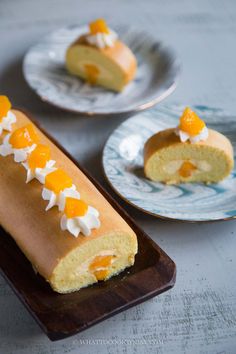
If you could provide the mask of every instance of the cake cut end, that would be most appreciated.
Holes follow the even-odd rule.
[[[216,183],[227,177],[230,173],[234,166],[233,149],[231,144],[227,137],[213,130],[209,129],[209,135],[207,140],[192,144],[189,142],[181,142],[175,133],[175,128],[162,131],[154,135],[146,142],[144,150],[144,169],[146,177],[154,181],[162,182],[170,184],[175,184],[188,182]]]
[[[51,277],[48,281],[54,290],[60,293],[67,293],[76,291],[82,288],[100,281],[105,281],[123,271],[124,269],[133,265],[137,251],[137,240],[135,234],[122,233],[118,231],[111,233],[85,243],[72,251],[65,257],[59,261],[53,272]]]

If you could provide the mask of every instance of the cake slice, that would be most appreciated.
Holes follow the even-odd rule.
[[[90,31],[87,33],[81,36],[73,43],[69,47],[66,53],[66,67],[70,73],[83,79],[92,85],[99,85],[117,92],[122,91],[127,84],[134,78],[137,66],[135,57],[131,51],[123,42],[119,40],[116,33],[109,29],[103,19],[98,19],[90,24]]]
[[[222,134],[212,129],[208,129],[203,121],[191,110],[191,109],[186,108],[181,117],[178,128],[172,128],[161,131],[149,138],[144,147],[144,169],[146,177],[154,181],[156,181],[174,184],[182,182],[193,182],[216,183],[222,180],[229,175],[234,165],[233,149],[230,140]]]
[[[13,238],[32,264],[34,269],[46,279],[54,290],[60,293],[68,293],[109,278],[134,264],[135,255],[137,251],[137,239],[135,233],[77,166],[51,141],[35,126],[25,114],[16,110],[10,110],[15,119],[10,131],[4,130],[0,136],[0,224]],[[18,162],[14,161],[15,154],[21,152],[22,159]],[[6,141],[9,143],[7,156],[3,147]],[[49,199],[51,203],[50,210],[45,211]],[[16,151],[24,149],[24,156],[22,151]],[[36,143],[32,151],[33,143]]]

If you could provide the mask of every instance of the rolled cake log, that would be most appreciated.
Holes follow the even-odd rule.
[[[145,174],[150,180],[164,182],[172,184],[183,182],[202,182],[211,183],[218,182],[226,177],[231,171],[234,165],[233,149],[229,139],[220,133],[212,129],[208,129],[209,133],[208,138],[204,141],[200,141],[194,144],[187,142],[182,143],[175,132],[176,128],[171,128],[159,132],[149,138],[144,147],[144,168]]]
[[[43,186],[35,179],[26,185],[26,169],[19,163],[14,162],[12,155],[5,157],[0,156],[0,224],[12,237],[37,271],[48,281],[53,289],[60,293],[72,292],[96,282],[101,279],[106,280],[133,264],[135,255],[137,251],[137,239],[135,233],[90,181],[66,155],[39,130],[35,127],[40,139],[40,143],[50,146],[52,159],[56,160],[56,165],[68,173],[81,194],[81,198],[99,211],[101,224],[100,228],[92,230],[91,235],[87,237],[81,234],[76,238],[67,231],[62,231],[60,227],[60,220],[62,213],[55,207],[46,212],[45,208],[48,203],[42,199],[41,195]],[[13,126],[13,130],[31,122],[27,116],[20,111],[12,110],[18,120]],[[100,270],[106,268],[106,276],[102,275]],[[2,143],[4,134],[0,138]]]
[[[97,84],[115,91],[122,91],[126,84],[134,78],[137,66],[136,60],[132,52],[125,44],[118,40],[116,40],[113,47],[98,48],[89,44],[85,41],[86,36],[84,35],[74,42],[68,49],[66,55],[66,67],[71,74],[76,75],[88,81],[93,84]]]

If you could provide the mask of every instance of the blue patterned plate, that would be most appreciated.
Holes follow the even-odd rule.
[[[86,27],[81,27],[72,26],[60,29],[48,35],[30,49],[24,58],[23,69],[24,75],[26,80],[30,86],[43,100],[63,109],[88,115],[129,114],[149,108],[162,100],[170,94],[176,88],[176,82],[179,71],[179,65],[172,51],[146,33],[136,31],[127,27],[121,26],[115,29],[121,38],[131,49],[134,53],[138,61],[138,68],[135,80],[128,85],[122,93],[115,93],[97,86],[91,87],[78,78],[69,74],[65,68],[65,53],[68,46],[80,35],[86,32]]]
[[[184,106],[168,106],[162,105],[160,106],[131,118],[126,121],[115,130],[108,140],[104,149],[103,156],[103,165],[106,177],[114,189],[121,197],[134,206],[150,214],[161,217],[185,221],[209,221],[236,218],[236,170],[233,171],[230,176],[220,183],[208,185],[202,184],[181,184],[177,186],[153,182],[145,178],[143,171],[143,147],[145,142],[150,136],[159,131],[167,128],[176,126],[179,118],[183,110]],[[236,152],[236,117],[225,114],[222,110],[199,106],[195,106],[194,109],[206,122],[208,126],[221,132],[227,136],[231,141]]]

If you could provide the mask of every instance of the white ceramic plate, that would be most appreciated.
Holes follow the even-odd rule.
[[[230,176],[220,183],[208,185],[202,184],[181,184],[177,186],[153,182],[145,178],[143,171],[143,147],[145,142],[150,136],[159,131],[167,128],[177,126],[179,117],[184,109],[184,106],[166,106],[162,105],[160,106],[131,118],[126,121],[115,130],[108,140],[104,149],[103,158],[103,165],[106,176],[111,185],[119,195],[129,203],[145,212],[156,216],[178,220],[187,221],[209,221],[227,219],[236,217],[236,170],[233,171]],[[221,132],[227,136],[231,141],[236,152],[236,117],[225,114],[222,110],[199,106],[192,108],[206,121],[208,126]]]
[[[120,39],[126,43],[134,53],[138,61],[138,68],[135,80],[129,84],[127,86],[122,93],[117,93],[95,86],[91,87],[78,78],[69,74],[65,68],[65,53],[68,46],[80,35],[86,32],[86,27],[72,26],[60,29],[42,38],[40,42],[29,49],[24,59],[23,68],[23,72],[26,80],[32,89],[44,100],[60,108],[71,111],[89,115],[132,114],[138,111],[146,109],[154,105],[162,100],[166,97],[175,89],[177,77],[179,73],[179,65],[172,50],[156,40],[146,33],[136,31],[127,27],[121,26],[114,29],[119,33]]]

